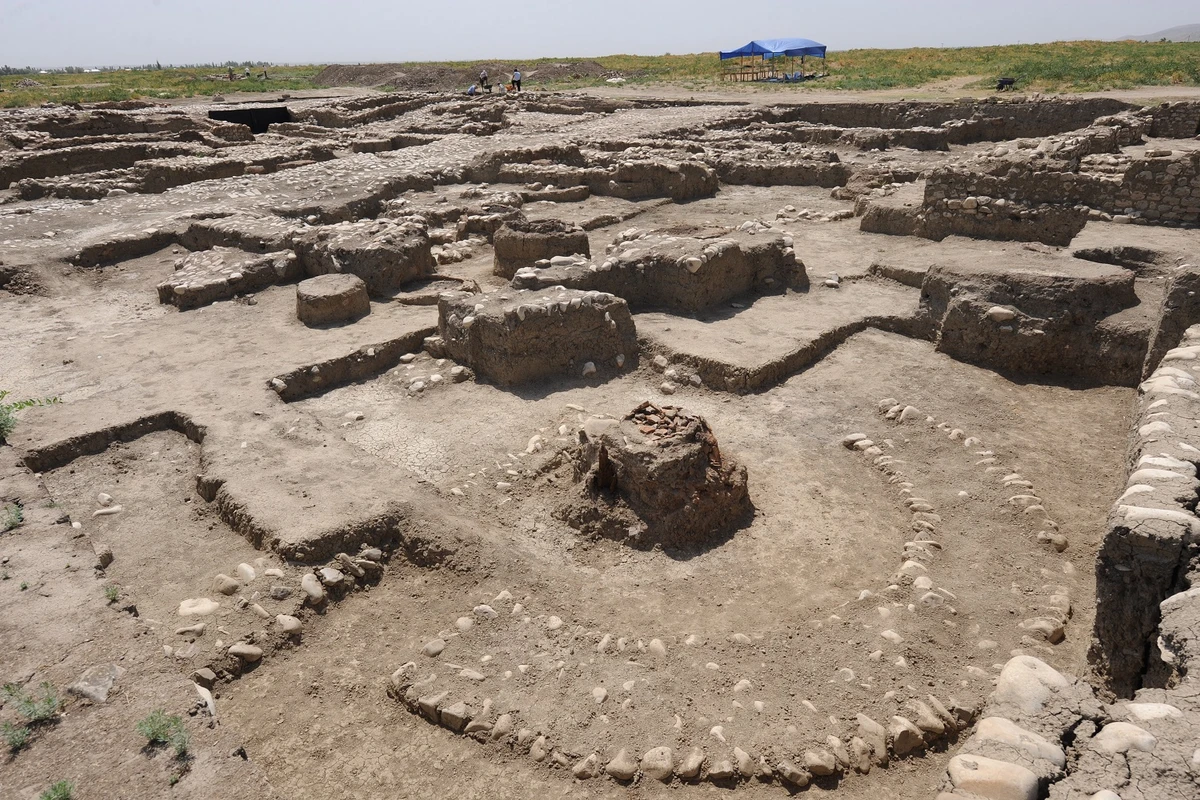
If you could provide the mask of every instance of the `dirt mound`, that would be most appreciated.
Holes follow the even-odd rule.
[[[656,545],[685,549],[712,542],[744,523],[753,510],[747,491],[747,470],[728,455],[723,457],[708,423],[699,415],[687,413],[677,406],[658,406],[646,401],[622,420],[594,418],[580,431],[580,442],[570,459],[575,472],[574,496],[557,511],[559,517],[585,534],[605,536],[645,550]]]
[[[509,80],[513,68],[522,68],[521,64],[481,63],[454,66],[444,65],[395,64],[331,65],[322,70],[314,79],[315,84],[329,86],[344,86],[381,87],[420,91],[425,90],[443,91],[466,88],[476,81],[481,70],[486,69],[493,83]],[[618,74],[593,61],[547,63],[522,70],[526,83],[546,83],[585,78],[612,77]]]

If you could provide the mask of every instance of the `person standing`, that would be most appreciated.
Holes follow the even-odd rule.
[[[515,91],[520,92],[521,88],[522,75],[519,69],[514,69],[512,81]]]
[[[488,79],[488,73],[485,67],[480,71],[478,84],[484,91],[491,92],[491,86]]]

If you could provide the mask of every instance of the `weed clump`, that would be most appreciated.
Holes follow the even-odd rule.
[[[0,444],[5,443],[15,427],[16,423],[16,412],[25,408],[36,406],[52,405],[60,403],[61,399],[57,397],[38,399],[29,399],[11,402],[4,402],[11,392],[5,390],[0,390]]]
[[[190,743],[190,738],[183,725],[182,719],[177,716],[168,716],[163,709],[157,709],[137,723],[136,730],[148,740],[148,745],[152,747],[164,745],[168,745],[172,747],[177,758],[185,758],[188,754]]]
[[[0,734],[12,753],[18,752],[28,744],[32,736],[31,732],[27,727],[14,725],[7,722],[0,726]]]
[[[24,519],[22,506],[18,503],[13,503],[5,506],[2,515],[0,515],[0,533],[6,532],[14,529],[23,523]]]
[[[48,682],[42,682],[39,687],[39,695],[35,696],[21,687],[12,683],[6,684],[2,689],[14,704],[17,712],[29,722],[34,724],[49,721],[56,716],[61,706],[61,701],[54,687]]]
[[[68,781],[64,780],[57,782],[44,791],[40,796],[39,800],[71,800],[74,796],[74,785]]]

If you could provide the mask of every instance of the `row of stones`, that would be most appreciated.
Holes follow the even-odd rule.
[[[933,538],[942,519],[937,510],[928,500],[913,495],[915,486],[899,466],[904,463],[890,455],[863,434],[851,434],[843,439],[843,446],[860,452],[888,477],[889,482],[897,486],[900,498],[912,516],[911,527],[918,536],[931,537],[906,542],[901,566],[896,577],[896,581],[911,582],[916,591],[923,592],[918,600],[924,606],[939,606],[955,598],[948,590],[939,588],[934,592],[928,566],[943,549],[942,544]],[[1055,584],[1043,609],[1044,615],[1025,620],[1019,624],[1024,645],[1035,646],[1041,642],[1056,644],[1065,638],[1065,626],[1071,615],[1069,588]],[[1033,484],[1000,464],[993,450],[980,449],[975,454],[982,457],[974,463],[988,475],[997,475],[1007,490],[1022,492],[1009,498],[1008,504],[1023,509],[1023,516],[1046,514],[1041,498],[1032,494]],[[913,406],[900,403],[890,397],[879,401],[878,409],[888,419],[900,424],[926,424],[946,434],[949,440],[959,442],[966,448],[983,447],[980,439],[923,413]],[[1047,528],[1038,534],[1039,541],[1052,541],[1049,537],[1061,537],[1053,520],[1042,518],[1039,527]]]
[[[981,457],[975,463],[975,467],[982,467],[984,474],[997,480],[1006,492],[1015,492],[1004,501],[1008,507],[1021,510],[1021,518],[1039,529],[1035,539],[1061,553],[1068,545],[1068,539],[1060,532],[1058,523],[1049,517],[1041,497],[1036,494],[1034,484],[1019,473],[1003,465],[992,449],[980,449],[974,453]],[[1051,594],[1042,609],[1043,615],[1022,621],[1018,626],[1023,631],[1022,640],[1025,645],[1033,645],[1041,641],[1057,644],[1065,638],[1065,626],[1071,617],[1072,609],[1068,587],[1061,585],[1050,586]],[[949,440],[962,443],[963,448],[984,447],[981,440],[946,422],[938,422],[931,416],[925,416],[924,421],[947,436]],[[879,402],[880,411],[886,406],[885,417],[900,422],[906,410],[910,419],[921,415],[913,407],[893,402],[891,397]],[[998,307],[990,310],[989,315],[995,317],[999,311],[1013,313],[1008,309]]]
[[[1139,772],[1154,765],[1149,757],[1160,746],[1159,737],[1146,728],[1187,737],[1184,711],[1166,702],[1120,702],[1103,710],[1088,684],[1064,675],[1035,657],[1023,655],[1012,658],[1003,668],[975,731],[950,761],[938,800],[1035,800],[1039,797],[1122,800],[1114,790],[1138,781],[1129,768],[1135,764]],[[1194,750],[1187,765],[1172,764],[1172,771],[1194,772],[1200,768],[1200,750]],[[1145,796],[1141,788],[1134,788],[1135,796]]]
[[[1156,662],[1167,673],[1186,674],[1186,650],[1194,645],[1194,637],[1184,632],[1168,632],[1170,619],[1187,620],[1189,601],[1200,592],[1179,593],[1186,568],[1188,547],[1200,531],[1200,522],[1193,510],[1200,487],[1196,465],[1200,456],[1195,428],[1196,409],[1200,402],[1200,378],[1196,373],[1200,352],[1200,325],[1187,329],[1180,346],[1169,350],[1151,376],[1139,386],[1139,405],[1129,450],[1129,470],[1125,490],[1114,503],[1097,568],[1097,592],[1101,604],[1129,610],[1127,614],[1097,615],[1095,630],[1096,650],[1112,683],[1121,688],[1140,684],[1144,670]],[[1159,610],[1140,607],[1163,598]],[[1170,675],[1159,676],[1169,685]],[[1183,631],[1192,626],[1183,621]]]
[[[317,610],[324,608],[330,599],[343,596],[361,585],[378,580],[383,575],[385,555],[380,548],[364,546],[355,558],[339,552],[328,565],[302,574],[299,580],[301,605]],[[272,633],[268,631],[247,633],[229,645],[219,638],[213,645],[218,658],[194,672],[192,677],[202,701],[215,717],[215,706],[210,690],[219,675],[234,678],[248,667],[261,661],[266,653],[260,643]],[[268,566],[266,559],[259,558],[255,565],[239,563],[231,575],[220,573],[214,576],[211,586],[214,594],[231,597],[261,577],[275,579],[265,596],[276,601],[285,601],[293,595],[293,588],[285,583],[286,575],[282,569]],[[166,656],[184,657],[194,655],[194,641],[206,633],[209,623],[202,618],[215,616],[221,605],[220,601],[205,597],[182,600],[177,611],[180,617],[199,620],[175,629],[175,635],[186,638],[188,644],[181,648],[163,645]],[[255,590],[250,597],[238,597],[236,607],[269,622],[282,637],[279,641],[296,643],[303,629],[303,620],[294,613],[273,615],[262,606],[263,592]],[[233,658],[225,661],[223,669],[220,659],[223,655]],[[218,631],[224,633],[225,629],[218,625]]]
[[[506,747],[548,767],[568,769],[576,779],[585,780],[604,775],[621,782],[632,782],[640,775],[666,783],[675,778],[687,782],[705,780],[724,785],[753,780],[766,783],[776,779],[793,789],[806,787],[813,779],[852,773],[867,774],[873,766],[886,767],[891,759],[912,756],[942,738],[953,737],[973,721],[975,710],[952,701],[948,706],[933,695],[908,701],[906,716],[893,715],[885,726],[864,714],[856,715],[857,734],[846,740],[830,734],[823,744],[793,755],[761,754],[757,757],[735,745],[724,756],[711,756],[698,746],[677,753],[667,746],[653,747],[638,757],[629,748],[620,748],[602,760],[599,749],[589,754],[569,753],[553,747],[546,733],[519,726],[519,712],[513,711],[496,715],[492,698],[484,699],[478,712],[465,701],[451,698],[452,691],[433,686],[436,676],[413,682],[416,665],[409,661],[391,675],[389,692],[412,712],[431,722],[484,743]],[[499,616],[493,605],[512,600],[512,594],[504,591],[489,604],[475,606],[472,615],[456,618],[454,629],[439,636],[459,636],[472,630],[478,621],[494,620]],[[652,657],[666,658],[667,646],[658,638],[636,646]],[[422,647],[422,655],[435,659],[447,648],[446,638],[435,638]],[[605,635],[597,645],[597,652],[625,649],[627,640]],[[568,630],[558,616],[543,619],[544,629],[550,633]],[[477,683],[487,676],[465,667],[458,676]],[[598,686],[591,694],[597,705],[607,700],[607,690]],[[728,741],[720,724],[709,733],[724,746]],[[511,612],[518,617],[527,613],[523,603],[515,603]],[[730,641],[750,643],[749,637],[735,633]]]

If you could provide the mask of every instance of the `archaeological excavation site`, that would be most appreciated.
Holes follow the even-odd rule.
[[[832,797],[850,800],[1190,800],[1200,789],[1200,102],[1134,103],[1103,96],[1001,96],[953,101],[614,99],[599,93],[333,93],[260,102],[127,102],[0,111],[0,391],[0,714],[0,797],[30,800],[62,778],[83,798]]]

